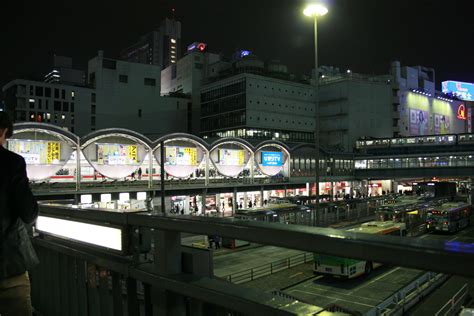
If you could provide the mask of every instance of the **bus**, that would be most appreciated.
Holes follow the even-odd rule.
[[[313,213],[309,207],[290,203],[281,203],[277,204],[271,204],[261,207],[238,209],[233,217],[237,219],[281,223],[288,224],[311,225],[312,221],[312,215]]]
[[[427,229],[434,231],[441,232],[447,232],[452,233],[457,232],[462,229],[470,225],[471,205],[461,202],[449,202],[441,205],[437,207],[429,208],[426,221]]]
[[[405,223],[408,231],[418,228],[426,225],[427,211],[431,208],[446,203],[449,199],[441,198],[431,198],[415,196],[402,196],[389,202],[388,204],[378,207],[375,212],[377,221],[392,221]]]
[[[330,275],[345,278],[353,278],[365,274],[370,274],[374,268],[378,267],[382,264],[374,262],[356,259],[319,254],[314,254],[314,273]],[[347,231],[352,232],[383,235],[402,236],[406,236],[406,227],[404,223],[396,223],[392,221],[381,222],[375,221],[365,223],[355,228],[348,229]]]

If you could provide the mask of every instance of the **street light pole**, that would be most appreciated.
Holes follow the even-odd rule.
[[[319,220],[320,216],[319,211],[319,192],[320,170],[320,118],[319,95],[319,87],[318,54],[318,47],[317,26],[318,16],[322,16],[328,13],[328,9],[324,5],[320,4],[310,4],[304,9],[303,14],[309,17],[313,17],[314,21],[314,45],[315,51],[314,50],[315,75],[315,126],[314,130],[315,158],[315,186],[316,192],[315,216],[313,216],[313,226],[319,225]]]
[[[315,210],[315,216],[313,217],[315,222],[313,226],[319,225],[320,221],[319,204],[319,192],[320,170],[320,118],[319,95],[319,82],[318,59],[318,48],[317,25],[317,15],[314,15],[314,54],[315,76],[315,126],[314,133],[315,155],[315,195],[316,199]]]

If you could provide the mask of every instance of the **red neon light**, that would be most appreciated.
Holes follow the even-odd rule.
[[[466,114],[466,110],[464,104],[461,104],[458,108],[458,113],[457,118],[461,120],[467,120]]]
[[[204,51],[206,47],[207,46],[203,43],[199,43],[201,44],[197,44],[199,45],[197,46],[200,51]]]

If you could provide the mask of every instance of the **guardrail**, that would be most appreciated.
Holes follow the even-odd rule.
[[[76,209],[58,204],[41,204],[40,209],[41,216],[94,225],[121,230],[122,250],[118,251],[82,242],[43,233],[33,241],[42,262],[32,273],[32,297],[34,306],[48,315],[144,315],[140,312],[144,306],[145,315],[152,315],[155,311],[172,312],[183,315],[185,310],[201,311],[203,315],[236,312],[247,314],[278,315],[312,314],[322,308],[298,302],[287,304],[289,300],[250,288],[243,289],[238,285],[212,276],[212,259],[208,250],[181,247],[181,232],[203,235],[214,235],[298,250],[352,258],[443,273],[474,277],[474,245],[455,241],[438,241],[370,235],[331,229],[267,223],[221,218],[203,218],[187,216],[174,216],[149,213],[126,213],[108,212],[97,209]],[[297,260],[291,260],[269,268],[276,270],[286,265],[292,266],[298,262],[309,260],[307,255]],[[142,297],[138,296],[137,289],[142,284],[144,288]],[[149,249],[145,242],[147,234],[152,241]],[[124,283],[126,290],[126,297],[122,291]],[[254,269],[253,278],[258,275]]]
[[[448,277],[448,276],[431,272],[427,272],[397,292],[369,311],[365,316],[384,316],[403,315],[403,312],[411,307],[436,287],[444,282]]]
[[[447,303],[435,314],[435,316],[448,315],[453,315],[458,312],[461,308],[468,294],[469,290],[468,284],[467,283],[463,285],[463,286],[453,297],[449,299]]]
[[[313,261],[313,253],[302,253],[297,255],[259,266],[224,276],[223,278],[230,282],[236,284],[240,284],[252,281],[259,278],[284,270],[289,269],[298,265]]]

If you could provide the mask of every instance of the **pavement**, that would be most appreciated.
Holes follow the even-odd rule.
[[[369,276],[362,276],[352,279],[344,279],[328,276],[319,276],[286,289],[284,292],[293,296],[304,302],[324,307],[334,304],[350,311],[362,313],[366,313],[388,297],[392,295],[420,276],[423,272],[418,270],[398,267],[392,268],[384,266],[374,270]]]

